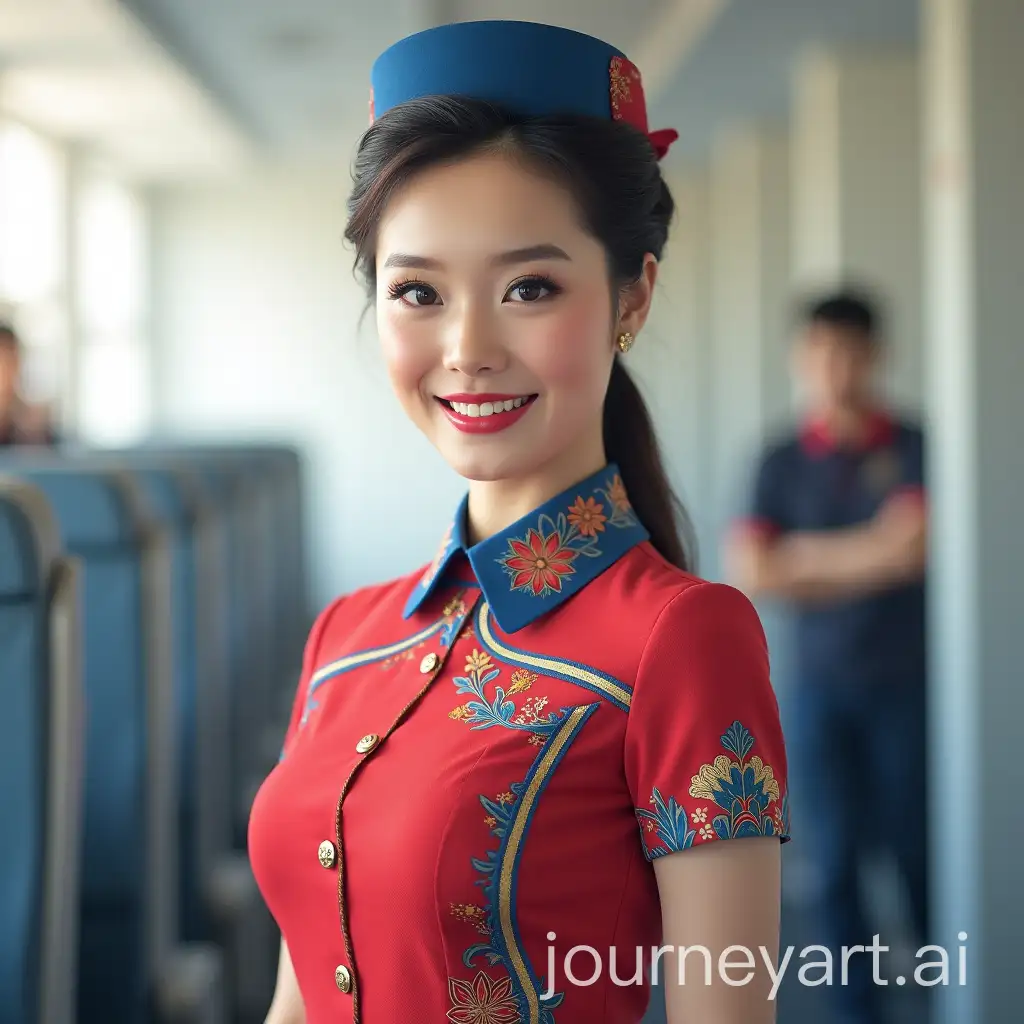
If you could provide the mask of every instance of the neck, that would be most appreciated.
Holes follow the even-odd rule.
[[[467,531],[469,544],[476,544],[500,532],[538,507],[576,483],[599,471],[608,462],[602,443],[585,459],[581,459],[578,451],[569,452],[564,456],[538,468],[528,476],[494,481],[472,481],[469,492]]]
[[[12,428],[15,420],[15,411],[16,401],[12,399],[8,402],[0,402],[0,434],[3,434]]]
[[[842,405],[831,406],[819,413],[820,420],[824,422],[832,436],[839,441],[855,442],[860,439],[874,411],[874,406],[869,400],[859,400]]]

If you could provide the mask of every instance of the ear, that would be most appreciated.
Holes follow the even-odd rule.
[[[618,305],[618,319],[615,333],[628,332],[635,337],[640,333],[648,317],[658,273],[658,261],[651,253],[645,255],[641,272],[638,278],[620,290]]]

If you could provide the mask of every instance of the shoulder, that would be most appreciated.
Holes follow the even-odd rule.
[[[785,472],[788,468],[802,461],[804,449],[798,432],[790,428],[772,435],[762,447],[759,459],[759,466],[762,473]]]
[[[679,646],[680,639],[687,639],[692,652],[709,649],[743,635],[764,646],[764,636],[759,616],[749,598],[738,589],[725,583],[710,581],[672,566],[651,547],[645,554],[649,563],[645,590],[648,594],[648,615],[650,623],[643,654],[644,661],[664,655],[666,646],[678,654],[686,653]]]
[[[712,582],[670,563],[647,541],[633,549],[613,567],[605,586],[594,590],[600,604],[594,616],[602,627],[592,631],[591,645],[617,644],[629,647],[630,675],[639,682],[652,665],[664,664],[665,659],[705,659],[721,647],[733,644],[741,637],[760,652],[765,650],[764,634],[755,608],[742,592],[724,583]]]
[[[925,432],[920,422],[911,416],[893,416],[892,447],[898,454],[905,464],[912,468],[914,472],[923,472],[926,448],[926,439]]]
[[[317,617],[310,635],[310,646],[316,649],[335,646],[339,638],[351,636],[357,624],[361,632],[368,626],[385,626],[393,633],[402,619],[402,614],[409,595],[426,570],[425,564],[410,573],[384,582],[363,586],[334,598],[322,610]]]
[[[894,435],[897,441],[904,444],[915,446],[919,448],[923,447],[925,440],[925,432],[920,422],[912,417],[902,416],[896,416],[893,421],[894,429]]]
[[[676,722],[730,719],[719,723],[724,727],[747,714],[759,719],[777,714],[766,636],[756,608],[745,594],[730,585],[706,580],[670,566],[653,550],[646,555],[650,564],[642,630],[638,630],[638,656],[634,678],[632,717],[643,723],[651,717],[671,716]]]

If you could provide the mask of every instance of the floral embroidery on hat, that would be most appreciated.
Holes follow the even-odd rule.
[[[611,58],[609,72],[612,113],[615,120],[625,120],[641,128],[640,122],[634,119],[637,113],[636,102],[638,97],[643,130],[646,130],[646,116],[643,111],[644,101],[640,72],[631,62],[620,56]]]

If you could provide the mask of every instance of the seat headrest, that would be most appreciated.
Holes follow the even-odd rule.
[[[48,468],[24,468],[19,474],[41,490],[52,507],[58,523],[63,544],[70,549],[88,546],[121,546],[138,544],[141,538],[141,524],[137,509],[132,507],[125,482],[114,472],[81,470],[70,466]]]

